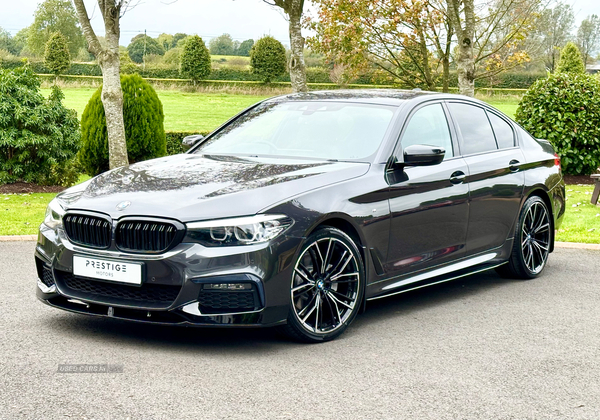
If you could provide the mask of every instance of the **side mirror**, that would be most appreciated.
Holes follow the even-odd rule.
[[[439,164],[443,161],[445,154],[445,149],[439,146],[421,145],[412,145],[404,148],[404,165],[409,166],[430,166]]]
[[[188,150],[198,143],[204,139],[204,136],[200,135],[189,135],[191,136],[186,136],[182,141],[182,145],[184,150],[186,151]]]

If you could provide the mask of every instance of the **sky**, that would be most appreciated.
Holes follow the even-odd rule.
[[[132,37],[146,30],[149,36],[156,37],[162,32],[173,34],[178,32],[201,35],[206,41],[227,32],[236,40],[257,39],[264,35],[271,35],[289,46],[287,21],[280,10],[266,4],[261,0],[139,0],[139,4],[121,19],[121,45],[127,45]],[[32,23],[34,12],[41,0],[0,0],[0,10],[4,11],[0,16],[0,26],[14,34]],[[589,14],[600,14],[600,0],[565,0],[572,5],[576,16],[577,24]],[[97,10],[93,13],[95,0],[84,0],[89,14],[93,14],[92,24],[100,36],[103,32],[103,25]],[[7,4],[19,4],[11,10]]]
[[[227,32],[236,40],[257,39],[265,35],[270,35],[289,45],[288,30],[288,23],[281,12],[260,0],[140,0],[136,7],[125,14],[121,21],[121,45],[128,45],[131,38],[145,30],[149,36],[156,37],[161,33],[177,33],[198,34],[206,41]],[[0,16],[0,26],[14,34],[33,22],[33,15],[40,0],[0,0],[0,10],[4,11]],[[98,35],[102,35],[104,31],[100,14],[97,9],[93,13],[95,0],[84,0],[89,15],[93,15],[92,24]],[[11,9],[2,3],[19,4]]]

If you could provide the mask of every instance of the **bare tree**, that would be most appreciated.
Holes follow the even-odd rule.
[[[492,0],[488,2],[475,2],[475,0],[447,0],[450,19],[457,37],[458,45],[458,55],[456,59],[458,75],[459,93],[470,96],[474,96],[474,83],[477,78],[489,77],[527,61],[528,57],[522,48],[528,34],[532,29],[541,3],[537,0]]]
[[[580,23],[577,33],[577,43],[583,57],[585,65],[587,63],[590,56],[597,50],[600,43],[600,18],[596,15],[590,15]]]
[[[97,59],[103,73],[103,83],[101,99],[104,107],[108,137],[109,155],[109,169],[128,165],[128,161],[123,113],[123,94],[120,79],[120,58],[119,53],[120,19],[130,6],[131,0],[97,0],[98,6],[103,18],[105,29],[105,47],[100,43],[93,29],[83,0],[73,0],[75,5],[82,28],[88,44],[88,49]]]
[[[292,87],[295,92],[306,92],[308,89],[306,79],[306,68],[304,58],[304,50],[305,40],[302,35],[301,31],[302,27],[302,17],[305,0],[262,0],[268,5],[280,7],[286,13],[289,19],[289,31],[291,54],[289,65],[290,76]]]
[[[536,26],[536,30],[530,35],[530,41],[533,45],[538,44],[542,53],[544,62],[546,68],[553,72],[556,68],[560,53],[560,51],[570,39],[575,20],[574,15],[573,8],[570,4],[559,2],[555,2],[554,8],[547,8],[542,11]]]

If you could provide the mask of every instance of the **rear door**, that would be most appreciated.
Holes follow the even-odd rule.
[[[458,134],[460,151],[465,160],[469,170],[468,183],[470,191],[469,210],[469,224],[467,236],[467,255],[472,255],[501,246],[507,238],[513,236],[512,230],[519,211],[524,183],[524,174],[519,167],[524,161],[524,156],[516,143],[516,138],[512,125],[502,116],[477,105],[463,102],[449,102],[448,107]]]
[[[420,144],[444,147],[446,151],[444,161],[438,165],[407,167],[388,172],[388,182],[390,186],[390,207],[392,218],[386,272],[395,275],[400,275],[424,269],[459,258],[465,254],[465,246],[468,218],[468,186],[464,183],[468,172],[466,163],[456,152],[456,144],[453,140],[453,131],[448,122],[445,106],[441,103],[428,103],[413,111],[402,133],[400,146],[403,150],[407,146]]]

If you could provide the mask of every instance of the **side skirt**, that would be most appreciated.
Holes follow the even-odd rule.
[[[383,286],[373,290],[377,284],[372,284],[370,292],[371,296],[366,298],[367,302],[390,296],[453,280],[492,269],[500,266],[506,263],[509,253],[505,252],[512,248],[512,239],[503,246],[498,249],[462,260],[445,266],[432,269],[428,271],[399,278],[395,282],[393,278],[385,281]]]

